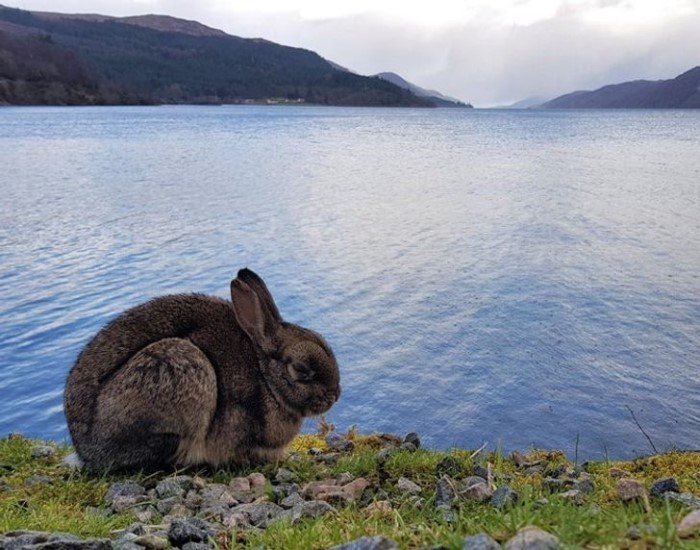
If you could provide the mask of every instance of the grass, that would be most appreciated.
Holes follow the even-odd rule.
[[[474,454],[466,450],[433,451],[420,449],[414,452],[397,451],[379,465],[376,454],[381,441],[377,436],[361,436],[352,433],[356,448],[329,467],[316,462],[308,452],[311,447],[326,448],[321,436],[301,435],[289,446],[295,457],[286,461],[284,467],[294,471],[302,482],[330,477],[345,472],[364,477],[384,490],[392,504],[391,511],[370,513],[357,503],[340,508],[337,513],[293,525],[285,521],[275,523],[266,530],[239,531],[224,535],[216,542],[224,549],[264,546],[271,549],[324,548],[365,535],[382,534],[394,539],[405,549],[437,545],[457,549],[466,535],[485,532],[503,543],[524,526],[536,525],[558,536],[565,548],[700,548],[700,537],[685,539],[678,538],[675,527],[688,510],[681,504],[652,498],[650,511],[638,502],[622,503],[617,496],[611,468],[620,468],[649,486],[653,480],[668,476],[676,477],[683,491],[700,494],[700,452],[672,452],[625,462],[605,461],[585,464],[596,489],[580,505],[567,502],[543,486],[542,481],[547,472],[562,466],[573,466],[562,453],[535,451],[528,453],[528,460],[541,459],[545,472],[528,475],[509,458],[501,453]],[[71,451],[68,446],[59,446],[55,457],[43,459],[32,458],[31,448],[39,442],[17,437],[0,439],[0,478],[8,487],[0,488],[0,533],[17,529],[70,532],[85,537],[106,537],[136,520],[129,512],[107,516],[101,515],[99,508],[109,483],[127,476],[96,477],[70,470],[60,463],[60,458]],[[476,466],[491,463],[495,484],[509,484],[520,493],[521,499],[517,505],[499,511],[488,504],[460,504],[449,522],[434,504],[437,465],[446,457],[453,457],[462,475],[469,475]],[[405,476],[422,486],[421,503],[397,491],[396,482],[399,476]],[[204,474],[210,481],[227,482],[234,476],[245,474],[249,471],[220,471]],[[649,526],[638,541],[627,538],[627,529],[636,525]],[[155,476],[129,475],[149,488],[167,473]],[[27,480],[36,475],[47,475],[51,483],[28,485]],[[276,465],[256,469],[272,478]],[[546,497],[550,501],[542,506],[535,501]]]

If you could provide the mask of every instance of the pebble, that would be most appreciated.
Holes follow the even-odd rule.
[[[190,476],[176,476],[163,479],[155,486],[155,492],[159,498],[178,497],[184,496],[188,490],[192,489],[194,485]]]
[[[696,533],[700,533],[700,509],[691,512],[682,519],[677,528],[678,535],[683,538],[690,537]]]
[[[584,494],[589,494],[593,492],[595,488],[594,484],[590,478],[584,478],[574,483],[574,488]]]
[[[354,443],[346,438],[347,437],[341,435],[336,432],[331,432],[326,436],[325,441],[327,445],[330,449],[345,452],[352,450],[354,447]]]
[[[298,481],[298,476],[293,472],[287,469],[283,468],[278,468],[275,478],[275,481],[279,483],[290,483]]]
[[[412,444],[415,448],[416,449],[420,448],[421,444],[420,438],[418,434],[414,432],[412,432],[407,434],[404,438],[403,443],[408,443]]]
[[[646,490],[644,484],[639,480],[631,478],[622,478],[617,481],[616,487],[619,498],[624,502],[642,498],[646,495]]]
[[[336,509],[325,501],[303,501],[299,503],[285,513],[284,513],[279,517],[290,517],[293,523],[297,523],[300,519],[305,517],[316,518],[320,517],[326,514],[336,512]]]
[[[402,492],[408,494],[418,494],[421,492],[421,488],[419,485],[407,478],[402,476],[399,479],[397,483],[397,488]]]
[[[174,519],[171,523],[168,532],[168,539],[173,546],[181,547],[184,544],[190,542],[203,542],[216,534],[216,529],[208,522],[199,518],[189,518],[185,519]]]
[[[209,544],[198,542],[188,542],[182,546],[182,550],[211,550],[213,547]]]
[[[505,506],[514,504],[518,501],[519,497],[518,493],[514,490],[508,486],[503,486],[496,489],[491,498],[491,503],[494,507],[498,508],[502,508]]]
[[[700,497],[693,495],[692,493],[686,492],[678,494],[678,493],[669,492],[664,494],[664,497],[668,500],[673,500],[682,504],[690,508],[696,509],[700,509]]]
[[[149,550],[165,550],[169,544],[167,539],[150,534],[147,534],[139,536],[139,537],[133,541]]]
[[[235,515],[242,514],[248,521],[253,526],[265,528],[274,520],[280,517],[286,510],[271,502],[255,502],[253,503],[241,504],[231,509],[231,513]]]
[[[111,506],[115,498],[120,497],[145,495],[146,491],[144,487],[132,480],[126,480],[126,481],[114,483],[110,485],[104,498],[104,501]]]
[[[297,493],[293,493],[281,500],[279,504],[284,508],[290,509],[297,505],[305,500]]]
[[[507,541],[504,547],[505,550],[556,550],[560,548],[560,542],[555,536],[534,526],[528,526],[518,531],[514,537]]]
[[[627,538],[634,540],[639,540],[647,536],[652,536],[656,534],[656,529],[654,526],[646,524],[637,524],[639,525],[634,525],[627,529],[626,534]]]
[[[663,496],[664,493],[671,492],[680,493],[680,488],[678,483],[676,479],[672,477],[668,477],[655,480],[652,484],[650,488],[650,494],[654,496]]]
[[[435,502],[436,506],[445,506],[450,507],[456,498],[455,487],[455,483],[453,479],[446,475],[443,475],[438,481],[436,485],[436,497]]]
[[[334,547],[330,550],[399,550],[399,545],[391,539],[381,536],[366,536]]]
[[[4,550],[30,550],[34,548],[38,549],[63,550],[111,550],[112,544],[108,539],[82,539],[72,534],[57,532],[53,533],[49,532],[25,531],[20,530],[6,533],[0,537],[0,543]]]
[[[52,479],[50,476],[39,474],[35,474],[28,477],[25,481],[25,485],[29,487],[39,485],[47,485],[52,483]]]
[[[465,488],[460,490],[458,494],[460,498],[470,501],[481,503],[486,501],[492,498],[495,492],[489,487],[485,481],[481,481],[468,486]]]
[[[500,544],[487,534],[485,533],[479,533],[465,538],[462,545],[462,550],[500,550],[501,548]]]
[[[34,458],[48,458],[53,457],[56,453],[55,447],[47,445],[38,445],[31,448],[31,456]]]

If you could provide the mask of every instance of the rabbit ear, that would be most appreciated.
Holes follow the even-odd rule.
[[[231,292],[234,311],[236,319],[239,325],[252,341],[256,345],[263,349],[269,348],[270,338],[277,321],[269,315],[262,306],[257,294],[250,286],[238,278],[231,282]]]
[[[282,318],[269,290],[263,280],[255,273],[247,268],[243,268],[238,272],[237,277],[239,279],[249,286],[256,294],[265,313],[275,320],[281,322]]]

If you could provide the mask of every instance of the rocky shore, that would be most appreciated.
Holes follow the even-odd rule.
[[[541,549],[603,546],[633,548],[664,546],[700,548],[700,453],[668,453],[624,463],[595,462],[572,464],[561,452],[537,450],[509,455],[455,449],[442,452],[422,449],[419,435],[412,433],[402,437],[385,434],[366,436],[331,431],[314,436],[304,435],[296,438],[284,463],[249,470],[225,472],[174,472],[151,475],[93,477],[79,470],[68,457],[70,448],[33,441],[14,435],[0,441],[0,550],[38,549],[51,550],[145,550],[229,548],[332,548],[350,550],[380,550],[400,548]]]

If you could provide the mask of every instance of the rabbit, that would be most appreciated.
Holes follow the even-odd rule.
[[[163,296],[128,310],[100,330],[81,352],[69,374],[64,395],[65,412],[72,441],[85,467],[91,470],[136,470],[147,471],[194,466],[238,466],[279,460],[289,442],[298,433],[304,416],[323,414],[337,401],[341,393],[339,370],[333,351],[318,333],[283,321],[272,297],[262,279],[248,268],[240,270],[231,284],[231,301],[199,294]]]

